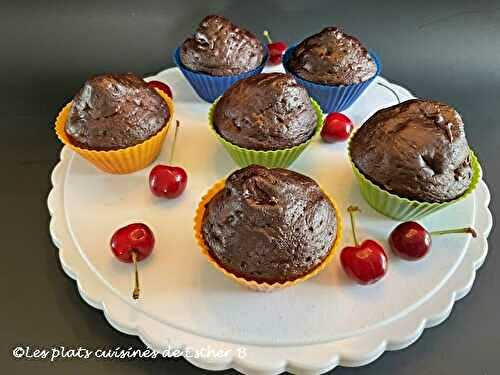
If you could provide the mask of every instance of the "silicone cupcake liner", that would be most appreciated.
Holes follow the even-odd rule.
[[[311,98],[312,105],[317,115],[317,124],[313,134],[308,140],[294,147],[283,149],[266,151],[246,149],[231,143],[222,137],[217,131],[214,126],[213,119],[213,115],[217,101],[214,102],[209,111],[209,125],[217,138],[232,158],[241,168],[253,164],[262,165],[268,167],[280,167],[285,168],[292,164],[306,148],[311,142],[316,135],[320,132],[323,125],[323,114],[318,104]]]
[[[348,148],[350,162],[359,185],[362,196],[370,206],[380,213],[393,219],[403,221],[420,219],[439,210],[443,209],[465,199],[474,191],[482,177],[482,171],[478,160],[473,151],[470,149],[470,157],[473,175],[470,185],[464,193],[459,197],[450,201],[439,203],[422,202],[400,197],[385,190],[376,185],[363,175],[361,171],[356,167],[351,157],[350,149],[352,136]]]
[[[62,143],[66,145],[100,169],[105,172],[115,174],[124,174],[133,172],[144,168],[154,161],[160,152],[166,135],[168,131],[174,115],[174,106],[172,100],[160,90],[156,90],[166,102],[170,113],[168,121],[160,131],[153,136],[141,143],[127,148],[108,151],[99,151],[81,148],[71,144],[70,140],[65,130],[65,126],[72,106],[72,102],[68,103],[59,113],[55,124],[55,130],[58,137]]]
[[[200,72],[193,71],[182,64],[180,57],[180,48],[176,48],[173,58],[175,63],[179,68],[185,77],[199,96],[199,97],[208,102],[212,103],[228,89],[232,85],[239,80],[253,76],[262,72],[263,69],[267,60],[267,55],[264,56],[262,64],[252,70],[237,75],[219,76],[215,76]]]
[[[297,82],[306,88],[310,96],[317,101],[325,113],[336,112],[340,112],[346,110],[354,103],[381,72],[381,64],[377,55],[371,51],[369,53],[377,67],[375,75],[371,78],[358,84],[346,85],[331,85],[315,83],[301,78],[288,68],[288,63],[295,49],[295,46],[287,49],[283,58],[283,65],[287,73],[293,75]]]
[[[275,283],[271,284],[264,282],[258,282],[253,280],[249,280],[238,276],[228,271],[218,264],[216,260],[211,255],[207,245],[204,240],[202,234],[202,227],[205,208],[208,203],[218,192],[224,188],[225,183],[225,179],[216,183],[202,198],[197,208],[194,223],[194,227],[195,237],[202,253],[213,266],[227,277],[236,282],[252,290],[262,292],[268,292],[295,285],[316,275],[322,271],[332,260],[337,249],[340,245],[342,239],[343,227],[343,221],[338,207],[335,202],[327,193],[323,191],[333,205],[336,213],[337,229],[336,238],[331,248],[329,253],[321,263],[308,273],[300,278],[282,283]]]

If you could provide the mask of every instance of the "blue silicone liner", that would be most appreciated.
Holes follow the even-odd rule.
[[[376,74],[368,80],[358,84],[346,85],[333,85],[321,84],[306,80],[298,76],[288,68],[288,63],[296,47],[294,46],[287,49],[283,58],[283,64],[286,72],[294,76],[297,82],[306,88],[310,96],[317,101],[322,109],[324,113],[339,112],[346,110],[354,103],[381,72],[381,64],[377,55],[372,51],[368,51],[377,66]]]
[[[267,55],[264,56],[262,64],[252,70],[237,75],[217,76],[191,70],[183,65],[180,58],[180,48],[177,48],[174,53],[173,57],[174,61],[200,98],[210,103],[214,102],[221,95],[232,85],[239,80],[256,75],[262,72],[267,60]]]

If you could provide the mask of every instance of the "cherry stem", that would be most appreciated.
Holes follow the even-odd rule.
[[[444,235],[449,234],[456,234],[460,233],[471,234],[473,238],[477,238],[477,233],[474,228],[470,227],[466,227],[462,228],[453,229],[434,231],[430,232],[431,235],[436,236]]]
[[[356,206],[349,206],[348,209],[347,209],[350,215],[350,218],[353,236],[354,242],[356,247],[360,246],[359,245],[359,244],[356,233],[356,225],[354,217],[354,213],[356,212],[360,212],[360,209]]]
[[[176,120],[176,126],[174,134],[174,138],[171,150],[171,152],[169,164],[171,165],[173,161],[175,148],[177,138],[178,130],[180,126],[180,124],[179,120]]]
[[[273,43],[269,33],[267,30],[264,30],[263,34],[266,39],[267,39],[269,44],[272,44]]]
[[[135,280],[135,284],[132,296],[133,296],[133,299],[136,300],[139,298],[140,292],[139,282],[138,267],[137,262],[138,264],[137,257],[137,253],[134,249],[132,252],[132,259],[134,264]]]

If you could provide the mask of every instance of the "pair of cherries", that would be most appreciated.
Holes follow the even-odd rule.
[[[138,300],[140,293],[138,267],[138,263],[148,257],[152,252],[154,248],[155,240],[153,232],[146,224],[140,223],[133,223],[118,229],[112,236],[110,243],[111,250],[117,259],[123,262],[134,264],[135,284],[132,297]],[[158,164],[150,171],[149,178],[149,186],[151,191],[155,196],[163,198],[172,199],[181,195],[185,189],[187,184],[187,173],[183,168],[176,166]],[[151,81],[147,84],[153,88],[159,89],[171,98],[173,97],[170,87],[164,83],[159,81]],[[178,131],[180,124],[177,120],[170,158],[170,165],[173,160]]]
[[[360,284],[365,285],[374,283],[381,279],[386,273],[388,268],[387,255],[382,245],[373,240],[368,239],[360,243],[357,238],[354,214],[360,210],[355,206],[349,206],[348,210],[350,217],[354,242],[354,246],[348,246],[343,249],[340,256],[341,264],[348,276]],[[389,244],[391,249],[395,254],[403,259],[411,261],[416,261],[421,259],[426,256],[431,248],[432,240],[432,236],[437,236],[458,233],[463,233],[470,234],[475,238],[477,235],[474,229],[469,227],[428,232],[423,226],[416,222],[412,221],[408,221],[400,224],[393,229],[389,236]]]

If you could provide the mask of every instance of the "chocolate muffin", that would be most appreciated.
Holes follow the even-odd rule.
[[[297,75],[302,78],[316,83],[332,85],[348,85],[361,83],[373,77],[376,73],[377,67],[374,61],[360,41],[354,37],[346,34],[336,27],[327,27],[320,32],[309,37],[297,45],[288,63],[288,68]]]
[[[202,20],[193,36],[185,40],[181,47],[180,56],[181,62],[188,68],[192,70],[205,73],[216,76],[235,75],[252,70],[256,68],[263,63],[264,55],[264,49],[261,43],[254,34],[244,29],[238,27],[222,16],[215,15],[211,15],[206,17]]]
[[[237,82],[226,91],[215,107],[213,118],[214,126],[217,132],[228,141],[243,148],[258,150],[274,150],[292,147],[302,143],[309,139],[313,135],[317,122],[317,115],[312,105],[306,89],[299,85],[292,76],[281,73],[263,73]]]
[[[463,194],[471,182],[472,174],[468,145],[464,131],[464,125],[460,116],[452,107],[435,101],[427,100],[413,99],[379,111],[369,118],[353,137],[350,144],[352,161],[364,176],[382,188],[401,197],[426,202],[442,202],[452,200]]]
[[[166,123],[170,115],[168,108],[163,98],[153,89],[149,87],[143,79],[131,73],[125,74],[107,74],[94,76],[87,80],[82,88],[73,99],[73,104],[65,128],[67,135],[71,138],[71,143],[79,147],[94,150],[111,150],[129,147],[140,143],[156,134]]]
[[[253,165],[237,171],[228,177],[224,188],[213,197],[206,207],[202,225],[202,235],[212,256],[223,268],[239,277],[259,282],[282,283],[299,278],[309,273],[321,263],[328,255],[336,238],[337,223],[335,209],[315,181],[308,177],[286,169],[270,169],[260,166]]]

